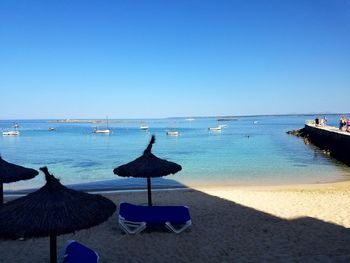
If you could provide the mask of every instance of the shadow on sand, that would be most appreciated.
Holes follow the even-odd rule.
[[[100,263],[109,262],[350,262],[350,230],[341,226],[307,217],[290,220],[282,219],[254,209],[192,189],[172,191],[154,191],[153,196],[153,205],[185,205],[189,206],[193,224],[192,229],[179,235],[163,231],[144,232],[139,235],[134,236],[123,234],[119,228],[115,215],[106,222],[93,228],[72,234],[63,235],[58,237],[58,249],[62,248],[67,240],[72,239],[78,240],[96,250],[100,255]],[[38,238],[22,241],[8,241],[0,240],[0,248],[1,262],[48,262],[49,249],[47,238]],[[147,192],[127,193],[104,194],[118,205],[122,201],[127,201],[133,203],[147,203]]]

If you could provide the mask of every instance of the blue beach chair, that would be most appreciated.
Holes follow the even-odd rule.
[[[119,216],[118,220],[121,228],[125,233],[130,234],[136,234],[141,232],[147,227],[165,227],[171,231],[177,234],[181,233],[192,225],[190,214],[187,206],[148,206],[136,205],[124,202],[121,202],[119,208]]]
[[[63,258],[63,263],[97,263],[99,259],[99,255],[93,250],[81,244],[74,240],[70,240],[67,244],[65,250]]]

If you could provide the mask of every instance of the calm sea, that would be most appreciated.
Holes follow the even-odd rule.
[[[152,152],[159,157],[181,164],[183,168],[181,172],[165,177],[166,180],[155,180],[155,184],[171,187],[177,185],[249,185],[327,182],[350,179],[350,168],[334,160],[312,145],[305,145],[302,139],[286,134],[286,131],[303,127],[305,120],[315,118],[315,116],[262,116],[260,117],[240,117],[232,121],[218,122],[216,118],[197,118],[190,120],[184,118],[170,119],[123,120],[119,123],[110,123],[109,126],[112,131],[111,135],[96,134],[92,133],[95,124],[83,123],[53,123],[46,120],[24,120],[0,121],[0,131],[8,130],[15,122],[19,124],[20,137],[0,137],[0,152],[4,160],[36,169],[44,165],[65,184],[77,184],[95,182],[91,185],[123,189],[137,188],[146,180],[126,180],[113,174],[113,169],[140,156],[150,140],[151,134],[155,134],[156,142]],[[43,175],[39,174],[35,179],[4,185],[5,190],[15,190],[43,186]],[[209,132],[207,127],[213,127],[220,124],[228,125],[219,132]],[[175,129],[181,133],[179,137],[168,137],[165,131]],[[327,116],[329,124],[337,125],[338,116]],[[149,126],[149,131],[139,130],[142,120]],[[48,131],[48,127],[54,127],[55,131]]]

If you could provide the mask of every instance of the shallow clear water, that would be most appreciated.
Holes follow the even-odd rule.
[[[112,131],[111,135],[92,134],[94,124],[60,123],[50,123],[46,120],[0,121],[0,131],[8,130],[15,122],[19,123],[21,135],[17,137],[0,137],[0,151],[3,158],[10,162],[37,169],[44,165],[65,184],[83,183],[104,180],[115,180],[120,188],[130,188],[132,180],[124,180],[113,174],[113,169],[140,156],[150,139],[151,134],[156,134],[156,143],[153,148],[153,153],[159,157],[181,164],[183,168],[181,172],[165,177],[186,185],[230,185],[303,183],[326,182],[350,179],[350,168],[332,159],[313,146],[304,144],[303,140],[286,134],[286,131],[303,127],[305,120],[314,118],[315,116],[266,116],[264,117],[239,117],[237,121],[218,122],[216,118],[197,118],[191,122],[185,119],[165,119],[145,120],[150,128],[148,132],[140,130],[141,120],[124,120],[120,123],[108,124]],[[40,174],[36,179],[4,185],[4,189],[11,190],[41,186],[44,178]],[[209,132],[207,127],[213,127],[219,124],[228,125],[220,132]],[[168,137],[165,132],[170,129],[180,130],[180,137]],[[337,116],[327,116],[329,124],[337,125]],[[49,132],[48,127],[56,127],[55,131]]]

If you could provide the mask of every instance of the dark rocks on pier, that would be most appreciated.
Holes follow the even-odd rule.
[[[285,133],[299,137],[303,137],[306,136],[306,133],[304,128],[302,128],[300,129],[288,131]]]
[[[305,144],[308,145],[310,143],[308,134],[305,130],[305,128],[303,128],[295,130],[287,131],[287,134],[293,135],[298,137],[303,138]]]

